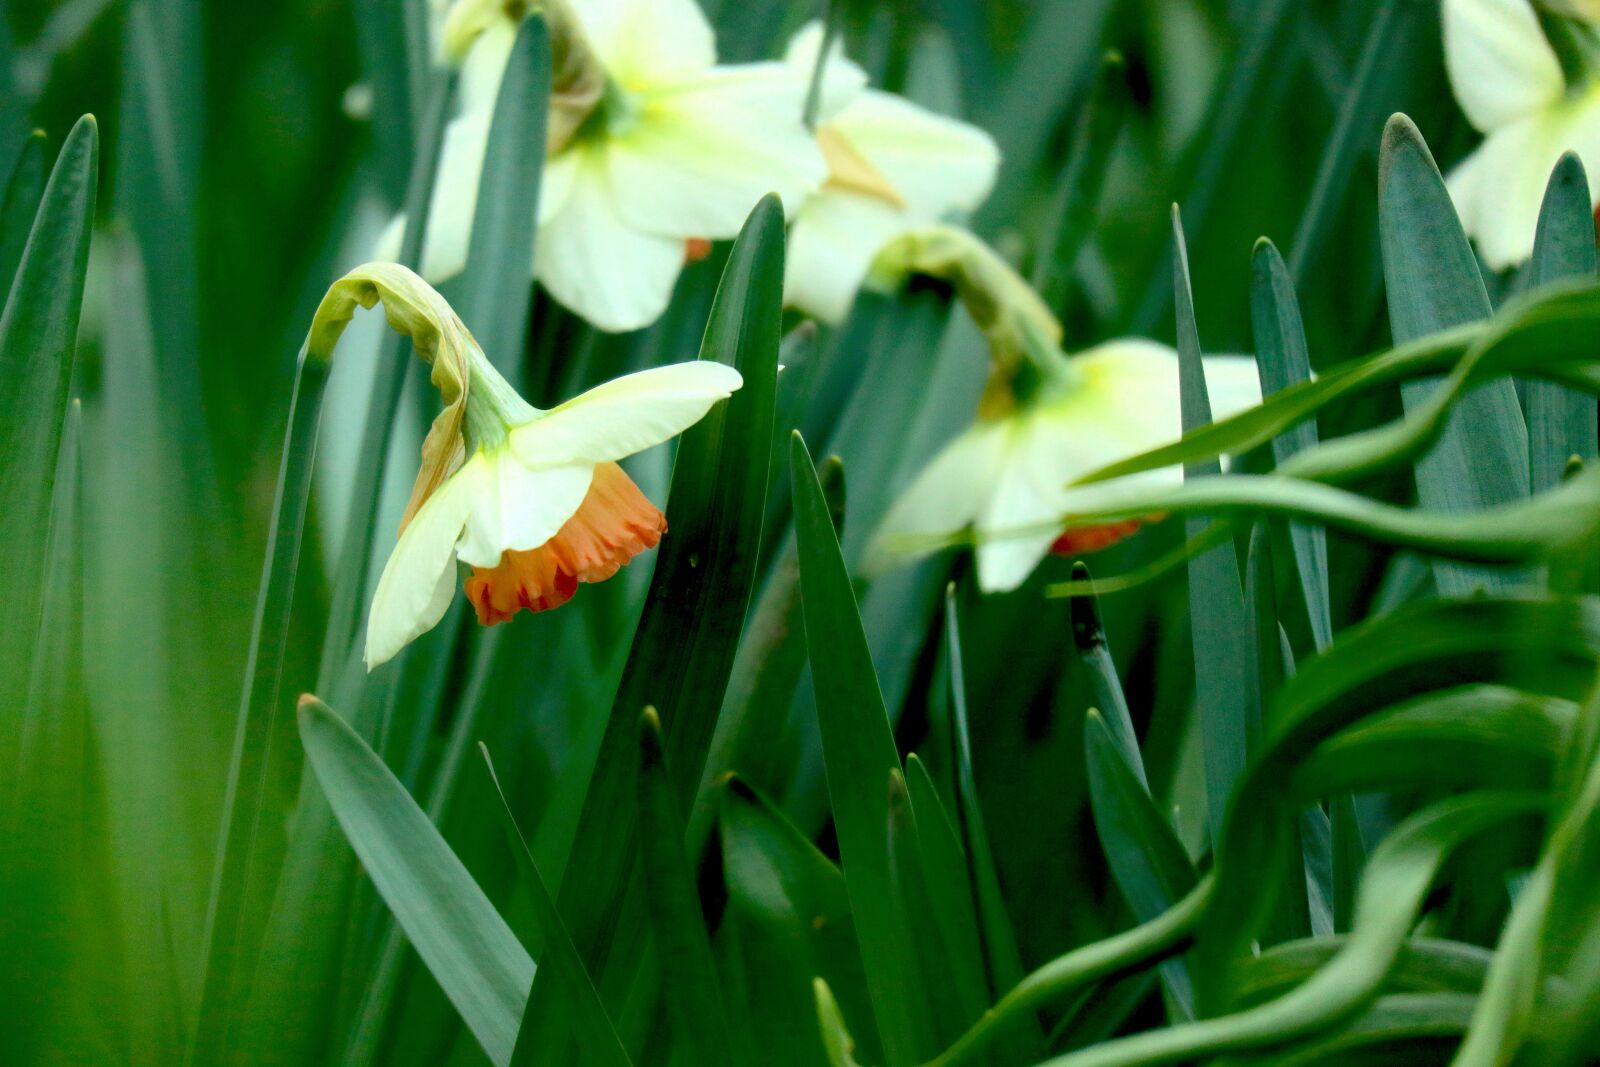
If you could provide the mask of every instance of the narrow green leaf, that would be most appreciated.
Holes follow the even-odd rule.
[[[536,12],[522,20],[500,84],[479,183],[467,259],[459,285],[464,296],[458,308],[491,361],[515,387],[523,384],[536,224],[545,149],[551,56],[545,18]]]
[[[977,906],[984,961],[992,1000],[1004,996],[1020,982],[1024,973],[1013,924],[999,879],[977,791],[973,762],[967,690],[959,619],[953,584],[946,587],[944,616],[951,717],[950,731],[955,784],[956,812],[961,841],[971,873],[973,898]],[[1025,1060],[1043,1055],[1043,1037],[1036,1018],[1028,1017],[1006,1040],[1006,1051]]]
[[[820,484],[803,440],[795,433],[791,443],[790,458],[806,637],[813,671],[815,701],[827,770],[828,787],[848,890],[879,1033],[889,1065],[916,1063],[926,1051],[926,1003],[916,981],[915,957],[905,919],[899,909],[884,835],[889,822],[887,783],[890,772],[899,772],[899,757],[873,667],[854,594]]]
[[[687,808],[701,776],[754,583],[768,479],[784,267],[783,213],[777,198],[770,195],[755,206],[730,254],[702,341],[701,356],[737,366],[744,386],[681,437],[667,504],[673,530],[663,543],[590,780],[558,900],[576,947],[606,992],[613,974],[632,982],[648,938],[630,935],[645,928],[642,901],[629,889],[635,878],[634,795],[638,770],[637,714],[647,704],[660,711],[677,801]],[[542,1053],[535,1062],[558,1060],[565,1032],[548,1000],[534,992],[523,1031]]]
[[[1410,54],[1425,8],[1408,0],[1380,0],[1371,18],[1358,61],[1318,166],[1317,177],[1291,243],[1290,272],[1294,281],[1301,282],[1318,257],[1346,199],[1352,176],[1369,149],[1369,132],[1381,119],[1382,96],[1391,89],[1396,72],[1410,66],[1399,59]]]
[[[683,845],[685,826],[679,815],[655,708],[645,708],[639,724],[638,826],[646,903],[662,967],[666,975],[663,997],[676,1039],[675,1048],[693,1063],[732,1063],[734,1043],[728,1029],[732,1019],[725,1010],[695,882]]]
[[[45,167],[45,136],[43,131],[34,131],[25,141],[15,163],[0,204],[0,287],[9,292],[42,198],[46,176]]]
[[[262,821],[283,818],[282,812],[268,810],[270,757],[281,696],[280,687],[313,474],[318,423],[330,365],[325,359],[309,358],[301,348],[280,461],[277,486],[236,721],[203,938],[203,981],[200,1011],[187,1062],[212,1063],[229,1047],[259,950],[274,871],[264,870],[257,846]]]
[[[1128,95],[1126,63],[1118,52],[1109,52],[1103,57],[1096,79],[1074,123],[1072,147],[1056,192],[1047,240],[1038,253],[1032,274],[1033,286],[1050,307],[1060,307],[1071,284],[1077,257],[1092,228],[1113,147],[1120,135]]]
[[[1432,156],[1414,124],[1403,116],[1394,116],[1386,127],[1380,163],[1380,227],[1392,333],[1400,344],[1440,330],[1490,317],[1491,309],[1477,263]],[[1418,496],[1426,507],[1448,511],[1472,511],[1525,497],[1529,492],[1527,431],[1512,383],[1506,381],[1482,387],[1460,400],[1436,447],[1416,463]],[[1441,593],[1463,593],[1480,584],[1503,588],[1512,578],[1442,563],[1434,566]],[[1402,385],[1402,398],[1408,411],[1423,406],[1438,383],[1416,382]]]
[[[805,643],[793,638],[802,625],[797,550],[792,532],[786,538],[750,614],[731,670],[728,688],[708,757],[690,826],[691,853],[705,838],[721,792],[713,788],[714,780],[733,770],[754,787],[776,793],[789,767],[783,737],[791,725],[793,697],[807,661]],[[825,457],[817,472],[837,531],[842,532],[845,513],[845,480],[843,464],[836,456]]]
[[[1241,23],[1241,38],[1224,81],[1211,104],[1203,136],[1196,139],[1191,175],[1184,191],[1182,207],[1194,227],[1202,229],[1224,186],[1224,179],[1238,154],[1241,135],[1256,125],[1265,102],[1282,99],[1288,65],[1278,62],[1279,42],[1286,27],[1292,24],[1299,7],[1290,0],[1252,0],[1250,13]],[[1157,269],[1136,309],[1130,333],[1148,333],[1160,322],[1176,293],[1168,285],[1164,271]]]
[[[321,783],[344,832],[379,891],[433,975],[491,1061],[499,1067],[510,1063],[525,994],[535,969],[525,949],[429,819],[372,749],[336,714],[315,698],[305,697],[299,707],[299,727],[309,763]]]
[[[856,936],[843,874],[769,802],[741,779],[732,779],[723,791],[719,818],[730,915],[736,922],[736,951],[747,964],[746,1003],[730,1006],[747,1012],[758,1043],[779,1064],[814,1064],[822,1053],[818,1030],[803,1009],[811,998],[811,976],[822,976],[843,1002],[843,1011],[863,1046],[867,1062],[881,1062]]]
[[[772,804],[740,779],[733,779],[722,792],[719,823],[734,945],[748,971],[746,1002],[731,1005],[747,1013],[758,1043],[777,1064],[815,1064],[823,1053],[819,1032],[811,1015],[812,975],[821,976],[835,992],[869,1063],[881,1061],[863,967],[843,875]]]
[[[1099,710],[1105,724],[1132,773],[1148,793],[1148,779],[1129,710],[1101,623],[1096,598],[1092,595],[1073,598],[1071,613],[1074,641],[1080,660],[1088,669],[1094,708]],[[1077,560],[1073,567],[1073,580],[1081,582],[1090,581],[1088,566]]]
[[[1537,287],[1563,278],[1594,277],[1596,270],[1595,222],[1589,195],[1589,184],[1583,164],[1575,153],[1567,152],[1556,165],[1546,189],[1531,262],[1531,283]],[[1600,454],[1595,397],[1548,381],[1529,381],[1526,390],[1532,490],[1540,492],[1559,483],[1570,457],[1575,455],[1587,461]]]
[[[539,938],[545,949],[539,964],[561,979],[568,1014],[588,1056],[602,1067],[628,1067],[631,1061],[567,932],[506,798],[487,748],[480,743],[479,750],[491,782],[500,801],[504,829],[521,878],[527,885],[532,899]],[[520,1067],[513,1055],[512,1067]]]
[[[1380,996],[1355,1015],[1310,1038],[1253,1055],[1225,1057],[1214,1062],[1220,1067],[1377,1067],[1442,1062],[1444,1054],[1468,1025],[1476,997],[1451,991]]]
[[[63,423],[66,415],[94,214],[98,163],[98,130],[92,116],[80,119],[64,143],[46,187],[0,321],[0,409],[6,413],[0,425],[0,537],[8,547],[8,562],[0,573],[0,708],[21,708],[25,698],[38,637],[46,540]],[[0,757],[15,755],[14,741],[5,739]]]
[[[953,1025],[952,1037],[991,1005],[968,861],[926,766],[914,753],[907,757],[904,784],[924,886],[934,925],[916,927],[921,933],[919,940],[930,948],[936,947],[944,970],[931,972],[948,976],[944,982],[952,994],[957,1016],[940,1022],[947,1028]]]
[[[1442,939],[1416,937],[1405,940],[1382,987],[1387,992],[1445,992],[1476,993],[1481,989],[1493,954],[1480,946]],[[1262,1003],[1292,990],[1320,970],[1350,942],[1347,934],[1303,939],[1265,949],[1242,969],[1238,1000],[1244,1005]]]
[[[1280,998],[1236,1013],[1133,1035],[1048,1061],[1048,1067],[1123,1067],[1204,1059],[1221,1053],[1274,1045],[1344,1019],[1368,1004],[1394,963],[1409,930],[1446,860],[1475,835],[1536,813],[1542,805],[1539,795],[1480,792],[1432,804],[1405,822],[1375,852],[1364,879],[1355,930],[1343,950],[1311,978]]]
[[[1199,992],[1221,996],[1231,985],[1230,973],[1247,955],[1275,901],[1280,886],[1256,873],[1279,865],[1292,844],[1288,834],[1301,804],[1331,792],[1394,787],[1395,782],[1371,781],[1352,760],[1335,765],[1350,774],[1338,781],[1304,779],[1294,768],[1326,738],[1406,695],[1479,681],[1512,682],[1559,696],[1588,692],[1595,674],[1590,652],[1600,620],[1582,601],[1520,599],[1421,602],[1345,632],[1328,653],[1305,663],[1276,699],[1268,747],[1240,783],[1233,810],[1238,813],[1219,846],[1217,905],[1211,909],[1191,960]]]
[[[923,1041],[937,1047],[954,1040],[988,1005],[982,986],[981,961],[975,956],[965,964],[951,954],[960,947],[956,932],[942,925],[948,918],[936,901],[920,826],[910,801],[906,781],[898,767],[889,772],[887,784],[887,848],[890,879],[895,902],[904,918],[913,955],[912,971],[916,987],[925,992],[927,1012],[921,1023]]]
[[[1273,243],[1264,238],[1257,243],[1253,257],[1251,300],[1257,361],[1264,398],[1311,379],[1309,352],[1292,279]],[[1326,533],[1317,526],[1291,522],[1289,531],[1309,626],[1316,648],[1325,648],[1331,640],[1332,630],[1329,599]],[[1300,451],[1316,446],[1319,432],[1314,417],[1298,423],[1272,441],[1276,462],[1281,464]]]
[[[1197,875],[1183,847],[1149,795],[1146,783],[1135,776],[1103,716],[1091,709],[1085,720],[1085,751],[1091,806],[1097,833],[1114,878],[1135,919],[1145,923],[1164,913],[1197,885]],[[1179,959],[1162,964],[1161,977],[1182,1018],[1194,1018],[1194,992],[1187,970]]]
[[[1196,717],[1202,734],[1209,824],[1214,842],[1220,832],[1232,787],[1245,765],[1250,722],[1259,720],[1260,708],[1249,622],[1234,546],[1230,542],[1201,552],[1188,561],[1191,634],[1194,652]],[[1182,421],[1185,433],[1212,421],[1198,333],[1181,218],[1175,205],[1172,217],[1174,238],[1173,277],[1176,304]],[[1184,464],[1185,482],[1220,472],[1220,463],[1214,460]],[[1209,522],[1200,518],[1187,518],[1184,525],[1190,539],[1202,535]]]

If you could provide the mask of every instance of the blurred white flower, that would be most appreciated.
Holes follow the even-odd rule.
[[[454,595],[458,561],[472,568],[464,589],[484,626],[506,621],[522,609],[541,611],[560,606],[573,596],[578,583],[604,581],[641,552],[658,544],[667,521],[616,462],[681,433],[743,384],[736,369],[711,360],[677,364],[631,374],[597,387],[546,412],[530,407],[496,371],[442,299],[417,280],[415,305],[430,308],[435,321],[443,323],[453,366],[467,368],[454,380],[463,409],[452,433],[442,434],[433,451],[438,477],[420,481],[413,508],[379,580],[369,615],[365,660],[370,671],[440,622]],[[449,454],[459,459],[465,449],[466,461],[449,471]]]
[[[552,119],[553,142],[542,180],[538,239],[532,273],[556,299],[602,329],[620,331],[645,327],[663,312],[684,262],[713,240],[734,237],[759,197],[775,191],[791,210],[828,174],[821,152],[801,121],[807,78],[785,63],[773,62],[718,66],[711,27],[693,0],[585,0],[571,5],[547,3],[557,77],[593,78],[596,90],[580,123]],[[435,282],[458,274],[465,264],[481,171],[499,87],[523,6],[491,0],[456,0],[443,30],[445,55],[462,63],[461,110],[446,132],[429,224],[422,273]],[[398,226],[388,240],[397,247]]]
[[[819,191],[804,201],[794,219],[787,252],[785,302],[825,322],[837,323],[846,316],[879,250],[891,239],[910,229],[973,210],[988,196],[996,177],[1000,154],[994,140],[979,127],[934,113],[895,95],[868,87],[865,73],[835,46],[828,55],[816,137],[828,165],[828,178]],[[798,75],[810,78],[824,39],[822,24],[813,21],[792,39],[786,58]]]
[[[1450,192],[1467,233],[1474,237],[1485,260],[1497,271],[1521,262],[1531,254],[1542,197],[1551,172],[1564,151],[1573,150],[1583,159],[1590,176],[1591,198],[1600,203],[1600,81],[1588,74],[1580,84],[1569,85],[1560,61],[1530,0],[1444,0],[1442,13],[1446,64],[1455,96],[1472,124],[1486,136],[1482,143],[1449,177]],[[1563,28],[1578,40],[1594,31],[1587,22],[1570,22]]]
[[[1071,513],[1072,481],[1106,465],[1178,439],[1182,435],[1177,354],[1165,345],[1140,338],[1109,342],[1042,368],[1031,363],[1013,404],[995,404],[993,389],[977,423],[944,447],[891,508],[876,535],[867,566],[878,570],[895,560],[938,548],[970,529],[975,534],[978,583],[985,592],[1009,591],[1023,583],[1048,553],[1075,555],[1101,548],[1134,531],[1137,521],[1063,532],[1061,519]],[[1217,355],[1204,360],[1207,385],[1214,414],[1220,419],[1260,402],[1260,387],[1253,358]],[[1181,468],[1173,467],[1129,476],[1128,481],[1181,481]]]

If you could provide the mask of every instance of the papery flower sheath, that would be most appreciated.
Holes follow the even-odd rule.
[[[1564,152],[1575,151],[1589,170],[1592,202],[1600,202],[1600,80],[1596,80],[1596,29],[1590,22],[1547,15],[1549,31],[1566,34],[1571,44],[1566,71],[1531,0],[1444,0],[1442,12],[1446,64],[1454,94],[1473,126],[1484,134],[1484,141],[1449,175],[1448,186],[1463,224],[1489,265],[1497,270],[1516,265],[1530,256],[1542,198],[1550,173]],[[1592,16],[1592,10],[1569,4],[1563,9]]]
[[[1073,556],[1105,547],[1138,529],[1137,521],[1064,529],[1074,493],[1069,484],[1108,464],[1177,440],[1182,435],[1178,363],[1172,348],[1145,339],[1114,340],[1070,357],[1060,351],[1061,326],[1035,293],[1003,260],[969,233],[947,226],[906,232],[886,247],[874,263],[873,272],[887,278],[926,273],[950,282],[989,341],[991,370],[976,422],[938,453],[889,509],[871,544],[866,565],[869,572],[974,535],[979,586],[988,593],[1017,588],[1050,552]],[[1260,384],[1253,358],[1215,355],[1203,361],[1213,414],[1220,419],[1260,402]],[[1181,480],[1181,469],[1173,467],[1128,477],[1127,481]]]
[[[605,580],[666,532],[666,520],[616,462],[669,439],[691,426],[743,383],[736,369],[710,360],[664,366],[623,376],[546,411],[532,407],[499,375],[445,300],[411,271],[394,264],[368,264],[335,283],[318,309],[308,341],[309,352],[328,354],[355,310],[381,301],[391,325],[411,337],[420,356],[429,362],[447,405],[424,442],[422,467],[395,547],[379,579],[368,620],[365,659],[371,670],[440,622],[454,594],[459,563],[470,569],[464,589],[485,626],[508,620],[519,610],[543,611],[570,600],[579,583]]]
[[[802,122],[806,77],[784,62],[717,65],[712,29],[693,0],[586,0],[544,5],[559,84],[551,113],[549,155],[541,182],[538,237],[531,271],[556,299],[602,329],[620,332],[647,326],[665,309],[681,268],[708,240],[734,237],[758,198],[773,191],[793,210],[827,175],[823,154]],[[447,15],[443,46],[447,60],[461,63],[460,111],[446,131],[425,246],[423,274],[432,281],[447,279],[464,268],[487,142],[499,86],[525,5],[488,0],[457,0]],[[398,226],[392,226],[384,247],[398,244]]]
[[[880,249],[893,238],[910,229],[973,210],[987,197],[995,182],[1000,156],[993,138],[979,127],[927,110],[899,96],[869,87],[864,72],[836,47],[830,50],[823,76],[825,91],[815,135],[828,164],[828,177],[819,190],[803,202],[794,220],[788,248],[785,288],[785,302],[825,322],[837,323],[846,316]],[[822,45],[823,27],[814,21],[798,33],[788,46],[787,61],[809,77]]]

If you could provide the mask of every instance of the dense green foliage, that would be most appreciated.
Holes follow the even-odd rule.
[[[418,262],[452,84],[418,43],[424,0],[295,0],[275,6],[70,0],[0,18],[0,214],[0,536],[0,1042],[6,1063],[981,1064],[1551,1064],[1593,1063],[1600,1041],[1600,476],[1593,466],[1600,352],[1595,226],[1583,164],[1569,154],[1551,176],[1529,265],[1493,273],[1468,243],[1440,174],[1473,140],[1443,78],[1436,4],[1199,0],[836,0],[833,24],[878,83],[989,129],[1004,153],[998,186],[970,225],[1029,279],[1065,325],[1067,349],[1138,333],[1178,348],[1185,438],[1089,476],[1070,522],[1145,520],[1143,531],[1082,563],[1053,556],[1015,593],[981,594],[966,543],[881,574],[861,566],[885,511],[936,450],[972,422],[989,360],[984,335],[944,284],[863,295],[842,327],[816,326],[783,309],[784,215],[775,197],[756,203],[741,235],[687,268],[661,321],[633,334],[598,332],[526,281],[550,78],[541,21],[525,22],[496,108],[467,269],[441,288],[503,374],[541,408],[624,372],[700,357],[739,368],[745,385],[678,440],[626,464],[672,523],[658,550],[561,608],[485,629],[458,598],[441,624],[371,674],[360,660],[362,626],[437,400],[407,340],[362,312],[327,366],[299,347],[322,292],[407,207],[401,262]],[[769,58],[821,6],[808,0],[706,0],[727,59]],[[1213,422],[1201,353],[1254,352],[1267,402]],[[1181,462],[1182,486],[1111,479]]]

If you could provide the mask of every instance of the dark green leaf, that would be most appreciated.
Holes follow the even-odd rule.
[[[730,254],[703,339],[700,357],[732,364],[743,374],[744,386],[681,437],[667,507],[673,530],[663,543],[588,788],[558,901],[576,946],[608,999],[613,974],[631,983],[645,945],[642,901],[628,892],[635,876],[634,797],[638,767],[637,717],[643,706],[657,707],[665,733],[675,795],[686,808],[699,784],[754,582],[769,468],[784,263],[783,212],[776,197],[766,197],[754,208]],[[535,991],[522,1030],[541,1052],[534,1062],[558,1060],[565,1031],[554,1014],[555,1005]]]
[[[1231,542],[1201,551],[1189,561],[1190,621],[1194,654],[1196,716],[1202,736],[1208,817],[1213,840],[1219,834],[1232,787],[1245,765],[1251,723],[1260,719],[1260,702],[1248,616],[1234,547]],[[1176,205],[1173,210],[1173,282],[1176,294],[1179,368],[1183,429],[1187,433],[1212,421],[1181,220]],[[1221,472],[1219,462],[1212,460],[1184,464],[1185,482]],[[1209,523],[1203,518],[1190,517],[1184,522],[1188,538],[1200,537]]]
[[[1183,847],[1148,793],[1146,784],[1135,776],[1102,716],[1092,709],[1085,719],[1085,750],[1091,803],[1096,829],[1113,876],[1135,919],[1144,923],[1167,911],[1197,884],[1197,875]],[[1188,973],[1180,960],[1162,964],[1162,979],[1183,1018],[1193,1018],[1194,996]]]
[[[1385,130],[1380,167],[1380,224],[1392,333],[1400,344],[1449,328],[1487,318],[1492,312],[1475,257],[1463,231],[1433,158],[1416,127],[1403,116],[1395,116]],[[1430,509],[1470,512],[1525,497],[1529,492],[1527,431],[1512,383],[1505,381],[1480,388],[1460,401],[1436,447],[1416,463],[1419,499]],[[1503,586],[1507,578],[1443,563],[1434,568],[1442,593],[1462,592],[1480,584]],[[1438,383],[1416,382],[1402,386],[1402,397],[1409,412],[1423,405]]]
[[[812,1012],[812,975],[822,976],[837,995],[868,1062],[881,1062],[863,970],[843,876],[774,806],[737,778],[723,790],[720,819],[723,863],[728,887],[733,946],[745,965],[746,980],[732,1003],[749,1017],[758,1043],[775,1064],[813,1065],[823,1053]]]
[[[1579,156],[1568,152],[1558,161],[1547,186],[1531,261],[1532,285],[1543,285],[1559,279],[1594,277],[1596,270],[1595,222],[1589,195],[1589,182]],[[1599,454],[1595,397],[1548,381],[1529,381],[1526,392],[1532,488],[1540,492],[1559,483],[1569,458],[1575,455],[1588,460]]]
[[[84,117],[74,127],[61,150],[46,187],[0,323],[0,457],[0,536],[8,547],[8,561],[0,575],[0,708],[19,709],[25,700],[39,628],[50,509],[72,373],[94,215],[98,161],[98,129],[92,117]],[[14,744],[8,740],[0,757],[14,755]]]
[[[827,771],[828,787],[845,875],[880,1037],[888,1064],[916,1063],[927,1051],[927,1007],[916,977],[911,932],[899,907],[885,836],[889,820],[887,781],[901,766],[847,572],[826,502],[803,440],[797,434],[792,438],[790,458],[806,637],[813,671],[814,693]]]
[[[545,18],[536,12],[522,20],[500,84],[478,188],[467,261],[459,285],[465,296],[457,308],[492,362],[515,387],[523,384],[536,222],[545,150],[551,56]]]
[[[679,814],[655,709],[645,708],[639,724],[638,826],[645,898],[658,953],[665,975],[664,1000],[678,1049],[694,1063],[732,1063],[734,1044],[728,1028],[733,1019],[725,1010],[693,874],[683,848],[685,826]]]
[[[1251,300],[1257,360],[1264,398],[1311,379],[1309,355],[1293,282],[1276,248],[1265,238],[1257,243],[1253,259]],[[1311,635],[1318,650],[1331,642],[1332,629],[1329,602],[1326,534],[1319,526],[1291,522],[1289,532]],[[1272,441],[1275,459],[1280,465],[1296,453],[1318,444],[1318,430],[1315,418],[1303,420]]]
[[[41,131],[36,131],[27,137],[18,156],[0,203],[0,287],[8,292],[17,270],[42,197],[45,180],[45,134]]]
[[[326,705],[309,697],[302,700],[299,713],[300,730],[309,763],[320,780],[342,828],[373,881],[433,975],[492,1062],[501,1067],[510,1063],[525,994],[534,973],[533,961],[430,820],[368,745]]]
[[[626,1067],[631,1061],[568,934],[507,801],[487,749],[480,743],[479,747],[486,769],[500,802],[506,834],[521,877],[532,897],[539,938],[544,947],[540,965],[561,979],[568,1017],[573,1019],[575,1032],[584,1045],[586,1055],[603,1067]]]

